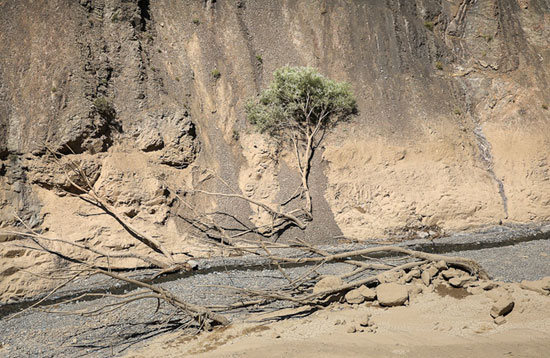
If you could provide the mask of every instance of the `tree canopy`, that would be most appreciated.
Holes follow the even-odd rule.
[[[299,139],[305,139],[319,130],[327,128],[338,121],[347,119],[352,114],[356,112],[356,101],[352,93],[350,84],[346,82],[336,82],[321,75],[316,69],[309,67],[294,67],[286,66],[275,71],[273,80],[267,89],[262,92],[258,99],[249,101],[246,106],[247,119],[261,132],[274,136],[285,137],[289,136]]]

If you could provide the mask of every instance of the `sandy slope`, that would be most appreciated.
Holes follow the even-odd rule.
[[[515,300],[515,308],[506,318],[506,323],[500,326],[494,323],[489,314],[493,301],[490,293],[471,295],[458,299],[435,292],[425,293],[413,299],[408,306],[387,309],[364,305],[352,306],[338,304],[304,318],[286,320],[272,323],[246,322],[237,323],[228,328],[220,329],[192,338],[176,334],[167,335],[128,352],[127,357],[253,357],[427,357],[547,357],[550,351],[550,297],[521,289],[515,284],[504,286]],[[373,315],[371,319],[377,327],[376,333],[368,332],[347,333],[349,326],[360,328],[358,322],[369,313]]]

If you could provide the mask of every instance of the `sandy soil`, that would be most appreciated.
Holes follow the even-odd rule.
[[[193,337],[173,333],[145,343],[127,353],[126,357],[140,358],[151,357],[262,357],[424,357],[547,357],[550,349],[550,297],[520,289],[517,284],[510,284],[497,289],[504,295],[507,290],[516,303],[513,311],[505,317],[506,323],[497,326],[489,314],[496,291],[487,291],[480,294],[464,296],[442,291],[424,293],[412,299],[408,306],[387,308],[363,304],[354,306],[337,304],[306,317],[272,322],[261,322],[257,315],[244,322]],[[359,322],[368,314],[372,314],[370,321],[374,323],[376,332],[360,331]],[[348,333],[348,329],[353,326],[359,330],[354,333]]]

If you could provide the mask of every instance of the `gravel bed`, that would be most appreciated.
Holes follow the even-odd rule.
[[[8,358],[27,357],[108,357],[119,355],[130,345],[170,330],[181,329],[182,317],[175,314],[174,309],[162,303],[157,311],[157,302],[154,298],[135,302],[108,313],[90,317],[32,311],[8,321],[4,318],[0,320],[0,356]],[[418,240],[400,243],[401,246],[409,246],[435,252],[451,250],[453,255],[474,258],[497,280],[510,281],[531,280],[550,275],[550,240],[547,236],[549,230],[524,226],[519,228],[499,227],[481,233],[456,235],[451,238],[438,239],[435,243],[429,240]],[[256,266],[261,262],[252,257],[241,257],[197,261],[201,270],[186,277],[172,277],[159,285],[190,302],[213,305],[220,305],[234,302],[236,296],[211,286],[218,285],[229,285],[237,287],[262,288],[283,285],[287,282],[276,268]],[[62,311],[89,309],[114,302],[112,297],[89,301],[76,302],[57,308]],[[320,274],[338,274],[349,270],[349,266],[338,263],[324,266]],[[337,251],[356,249],[374,245],[368,244],[350,244],[330,249]],[[312,267],[293,267],[287,271],[294,277],[300,276]],[[82,286],[82,281],[70,290],[75,290],[92,287],[97,281]],[[233,318],[255,309],[250,308],[232,313]],[[537,235],[533,241],[526,241],[521,238],[528,235]],[[106,288],[112,283],[101,282]]]
[[[492,278],[499,281],[512,282],[518,282],[522,280],[536,280],[546,276],[550,276],[550,240],[538,240],[514,244],[516,245],[469,251],[454,252],[453,255],[467,257],[471,258],[479,262],[488,272]]]

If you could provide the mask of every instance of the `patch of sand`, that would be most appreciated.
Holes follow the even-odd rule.
[[[497,325],[489,314],[493,301],[487,292],[458,299],[448,296],[442,296],[436,292],[420,294],[407,306],[384,309],[376,306],[358,305],[354,306],[337,304],[304,318],[292,319],[270,323],[236,323],[229,327],[219,329],[193,337],[184,336],[176,333],[166,335],[135,348],[125,356],[134,358],[157,357],[252,357],[272,358],[279,357],[427,357],[495,357],[546,357],[550,349],[550,297],[520,289],[517,284],[504,286],[515,300],[515,306],[503,325]],[[372,314],[371,321],[377,326],[376,333],[368,332],[346,333],[351,325],[361,329],[358,322],[368,314]]]

